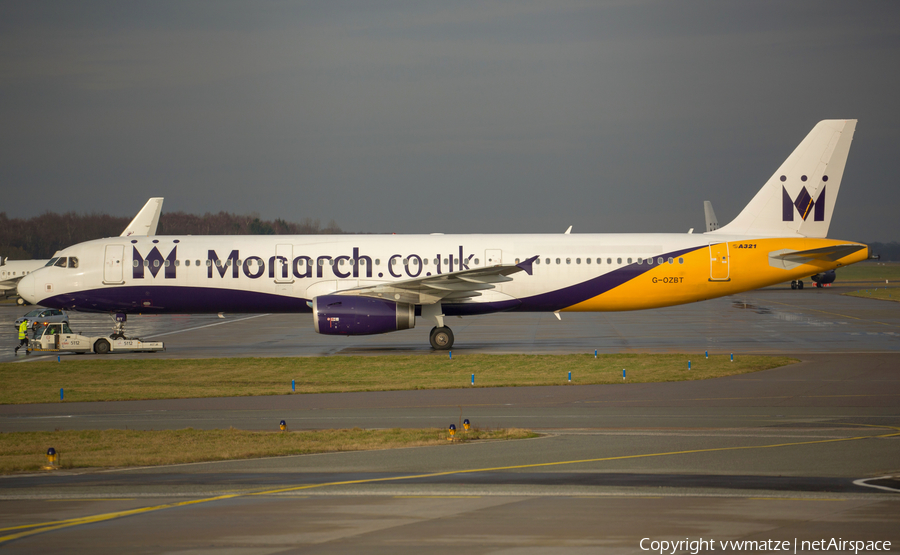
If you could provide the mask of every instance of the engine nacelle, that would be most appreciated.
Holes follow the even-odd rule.
[[[415,328],[415,305],[368,297],[337,295],[325,295],[314,298],[312,305],[315,329],[317,333],[332,335],[365,335],[378,334]]]
[[[830,270],[811,276],[811,280],[817,284],[820,288],[823,285],[832,283],[836,280],[836,275],[834,270]]]

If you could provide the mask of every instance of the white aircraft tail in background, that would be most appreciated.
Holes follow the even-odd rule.
[[[155,197],[150,199],[125,229],[120,236],[124,237],[133,236],[152,236],[156,235],[159,220],[164,199],[161,197]]]

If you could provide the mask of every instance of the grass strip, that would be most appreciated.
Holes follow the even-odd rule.
[[[900,287],[885,287],[874,287],[870,289],[861,289],[854,291],[843,293],[843,295],[864,298],[892,301],[896,302],[900,301]]]
[[[797,361],[786,357],[737,355],[732,363],[728,355],[719,355],[649,354],[561,355],[454,355],[451,360],[446,352],[423,356],[359,356],[203,359],[157,359],[147,358],[128,360],[80,360],[73,356],[63,357],[63,362],[49,361],[0,365],[0,404],[59,402],[59,389],[64,389],[64,402],[272,395],[290,394],[292,379],[296,385],[296,393],[319,393],[458,388],[471,387],[471,376],[475,373],[475,387],[562,385],[568,383],[568,372],[572,372],[572,384],[634,383],[696,380],[753,372],[786,365]],[[622,369],[627,369],[626,381],[622,377]]]
[[[836,269],[836,274],[838,282],[853,281],[872,281],[884,283],[886,279],[891,282],[900,281],[900,263],[894,262],[884,262],[867,261]]]
[[[103,430],[0,433],[0,474],[38,470],[47,464],[46,453],[51,446],[60,454],[59,467],[63,469],[88,468],[106,468],[161,465],[346,451],[353,451],[448,444],[448,431],[440,429],[390,429],[378,430],[348,429],[288,432],[257,432],[232,429],[220,430],[197,430],[189,428],[180,430],[146,431],[124,430]],[[538,436],[531,431],[519,429],[482,430],[474,428],[467,433],[457,432],[453,443],[481,440],[520,439]]]

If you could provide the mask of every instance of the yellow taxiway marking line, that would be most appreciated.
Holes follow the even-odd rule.
[[[69,502],[92,501],[131,501],[137,498],[68,498],[64,499],[48,499],[44,501],[51,502]]]
[[[453,475],[506,470],[514,470],[621,460],[716,452],[787,447],[900,436],[900,427],[876,425],[867,425],[873,427],[892,429],[893,433],[870,436],[865,436],[752,446],[738,446],[628,455],[568,461],[560,461],[475,469],[459,470],[393,477],[352,480],[290,487],[244,494],[238,493],[122,511],[65,520],[45,522],[0,529],[0,532],[18,530],[22,531],[0,537],[0,544],[29,536],[74,526],[99,522],[171,508],[194,505],[245,496],[261,496],[335,486],[397,481]]]
[[[452,495],[451,495],[396,495],[392,498],[399,499],[478,499],[483,497],[481,496]]]
[[[746,499],[751,500],[779,501],[845,501],[845,499],[835,498],[790,498],[768,497],[752,497]]]

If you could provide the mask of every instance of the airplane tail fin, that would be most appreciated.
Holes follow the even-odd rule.
[[[825,238],[828,231],[857,120],[824,120],[819,122],[737,217],[728,224],[710,233],[777,237],[797,236]]]
[[[164,199],[161,197],[149,198],[149,200],[125,229],[120,236],[124,237],[129,236],[155,236]]]

